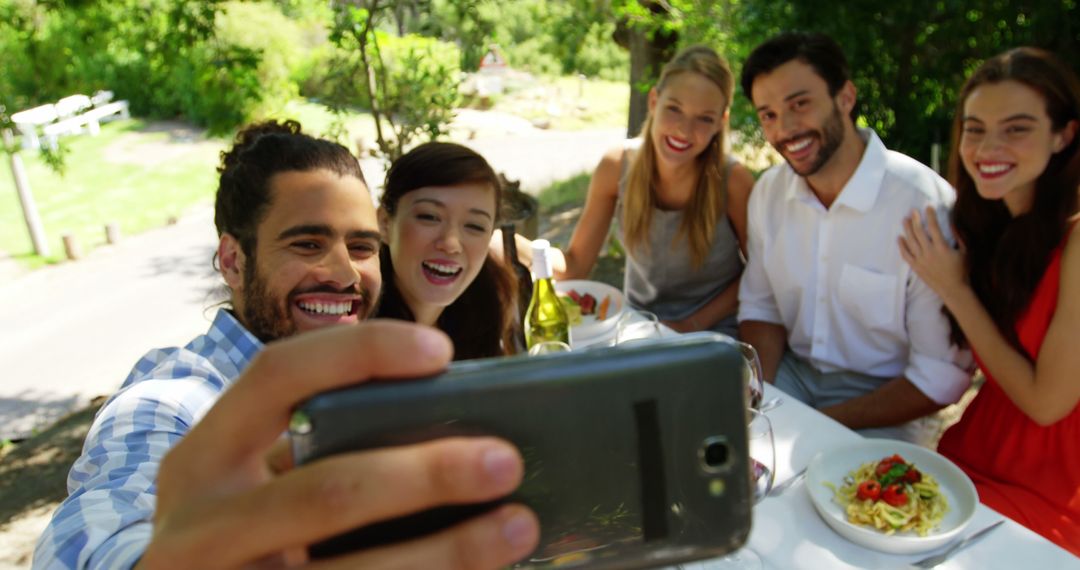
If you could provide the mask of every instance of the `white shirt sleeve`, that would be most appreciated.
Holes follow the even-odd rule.
[[[765,270],[764,261],[765,240],[768,239],[767,232],[766,212],[770,192],[783,190],[769,185],[775,171],[765,173],[755,184],[748,202],[747,225],[748,242],[747,247],[748,260],[740,281],[739,296],[738,321],[759,321],[783,325],[782,318],[774,296],[772,288]]]
[[[910,344],[910,354],[904,376],[922,392],[937,403],[945,405],[957,402],[971,384],[972,357],[970,351],[960,349],[950,342],[950,326],[943,310],[943,303],[939,296],[912,271],[906,287],[906,309],[905,318]],[[953,243],[945,207],[939,207],[937,223],[944,229],[947,240]]]

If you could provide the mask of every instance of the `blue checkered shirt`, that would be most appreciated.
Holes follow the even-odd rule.
[[[100,410],[88,434],[81,454],[68,475],[69,497],[60,505],[38,542],[33,561],[33,569],[127,569],[135,565],[149,543],[152,532],[152,517],[156,501],[156,477],[162,458],[210,408],[264,345],[241,325],[229,311],[221,309],[207,333],[196,338],[186,346],[152,350],[137,363],[117,393]]]

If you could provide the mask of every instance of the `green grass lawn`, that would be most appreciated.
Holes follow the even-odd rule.
[[[47,257],[35,255],[23,217],[6,154],[0,167],[0,258],[11,257],[30,269],[64,260],[63,234],[73,234],[84,254],[105,243],[105,224],[117,223],[123,236],[130,236],[162,225],[198,206],[212,204],[216,186],[218,155],[228,144],[231,137],[206,139],[201,130],[170,122],[155,122],[133,119],[102,124],[100,136],[79,135],[62,138],[66,169],[62,175],[52,171],[34,150],[20,152],[51,252]],[[624,83],[566,78],[545,79],[499,97],[493,108],[532,119],[550,119],[550,128],[569,130],[623,125],[627,112],[628,86]],[[298,119],[309,134],[327,136],[336,117],[319,103],[299,100],[286,104],[277,117]],[[355,152],[360,140],[366,149],[375,148],[375,130],[371,115],[356,112],[346,119],[349,140],[340,141]],[[545,199],[559,202],[581,196],[589,179],[578,178]]]
[[[530,120],[546,120],[550,122],[550,128],[560,130],[575,130],[611,127],[625,127],[629,108],[629,86],[627,82],[615,82],[596,79],[580,81],[573,76],[554,78],[544,78],[531,85],[518,85],[510,81],[507,92],[494,98],[492,109],[517,115]]]
[[[106,242],[104,224],[118,223],[122,235],[132,235],[167,223],[169,218],[181,216],[194,207],[212,204],[216,189],[219,154],[228,144],[228,138],[206,139],[200,130],[175,123],[149,122],[134,119],[104,124],[100,136],[78,135],[62,139],[65,156],[65,172],[61,175],[52,171],[35,151],[20,151],[34,199],[51,251],[48,257],[35,256],[21,208],[7,156],[0,170],[0,256],[8,255],[31,269],[64,260],[62,234],[73,234],[84,254]],[[312,134],[325,136],[334,117],[324,106],[304,101],[289,103],[279,117],[296,119]],[[374,141],[374,129],[370,116],[356,114],[348,118],[346,123],[351,137]]]
[[[332,125],[336,118],[328,108],[318,103],[304,100],[295,100],[285,105],[280,117],[294,119],[301,123],[304,132],[322,137],[329,137]],[[339,141],[355,151],[355,138],[362,138],[369,143],[370,147],[375,148],[376,133],[373,117],[367,113],[354,112],[346,117],[345,124],[353,141]]]
[[[116,222],[125,236],[165,224],[169,217],[180,216],[194,206],[211,202],[214,194],[218,153],[224,146],[224,140],[204,140],[201,133],[173,123],[149,123],[133,119],[103,124],[100,136],[79,135],[62,139],[66,151],[64,175],[60,175],[49,169],[34,150],[20,152],[51,252],[48,257],[35,256],[16,192],[8,160],[0,171],[0,250],[32,268],[62,260],[64,253],[61,235],[70,233],[75,236],[84,253],[105,242],[104,224]]]

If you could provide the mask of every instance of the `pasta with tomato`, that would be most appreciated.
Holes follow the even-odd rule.
[[[844,508],[848,522],[873,528],[889,535],[899,532],[913,531],[920,536],[925,536],[939,526],[950,507],[935,478],[917,469],[897,454],[878,461],[865,463],[845,477],[844,484],[838,488],[830,483],[826,483],[834,492],[833,500]]]

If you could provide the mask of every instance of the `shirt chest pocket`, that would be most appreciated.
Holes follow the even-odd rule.
[[[901,325],[898,313],[897,290],[899,285],[896,276],[882,273],[853,265],[847,264],[842,268],[838,286],[839,303],[851,316],[869,328],[879,330],[892,330]]]

